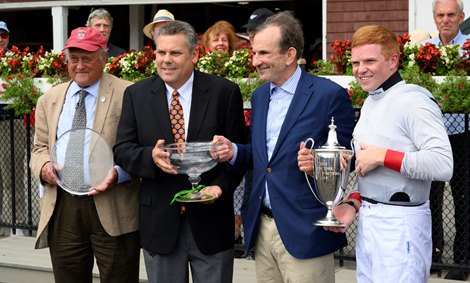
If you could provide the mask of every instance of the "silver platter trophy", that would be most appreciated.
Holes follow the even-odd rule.
[[[203,202],[213,199],[212,195],[200,193],[201,188],[202,189],[206,187],[203,185],[198,185],[201,180],[200,175],[205,172],[210,170],[216,166],[218,162],[218,156],[214,152],[215,148],[221,145],[208,142],[188,142],[184,143],[175,143],[163,146],[163,150],[170,153],[169,159],[171,163],[179,173],[188,175],[188,179],[192,186],[192,190],[182,190],[176,194],[170,204],[172,204],[175,200],[179,202]]]
[[[305,143],[311,142],[311,147],[314,157],[314,173],[315,189],[311,188],[307,175],[306,177],[310,188],[317,200],[328,208],[327,214],[323,219],[317,220],[314,224],[317,226],[326,226],[345,227],[345,224],[335,218],[332,211],[334,205],[337,205],[342,199],[345,193],[350,170],[350,165],[353,154],[353,151],[347,149],[343,146],[339,145],[336,132],[336,125],[334,125],[334,118],[332,118],[326,144],[317,149],[313,149],[315,141],[311,138],[307,139]]]
[[[85,195],[89,193],[91,188],[102,183],[114,166],[113,155],[111,148],[102,135],[90,128],[79,128],[72,129],[62,134],[57,140],[50,156],[52,165],[60,187],[71,194],[78,195]]]

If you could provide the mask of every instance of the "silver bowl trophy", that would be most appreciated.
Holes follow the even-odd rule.
[[[188,190],[182,190],[176,194],[170,204],[172,204],[175,200],[179,202],[203,202],[213,199],[212,195],[200,193],[201,188],[202,189],[206,187],[203,185],[198,185],[201,180],[200,175],[205,172],[210,170],[216,166],[218,162],[218,156],[214,153],[214,149],[221,145],[208,142],[188,142],[184,143],[175,143],[163,146],[163,150],[170,153],[169,159],[172,165],[174,165],[178,173],[188,175],[188,179],[192,185],[192,189]]]
[[[317,220],[314,224],[317,226],[326,226],[345,227],[345,224],[335,218],[332,211],[334,205],[337,205],[342,199],[345,194],[347,184],[350,170],[350,165],[353,154],[353,150],[349,150],[339,144],[336,132],[336,125],[334,125],[334,118],[332,118],[326,144],[317,149],[313,149],[315,141],[311,138],[307,139],[305,145],[310,141],[312,144],[310,148],[314,156],[314,173],[315,191],[310,185],[307,175],[306,177],[310,188],[317,200],[328,208],[327,214],[323,219]]]
[[[50,160],[57,178],[58,185],[63,189],[73,195],[85,195],[89,193],[91,188],[100,185],[105,179],[114,166],[113,153],[108,143],[102,135],[90,128],[76,128],[65,132],[58,138],[51,152]]]

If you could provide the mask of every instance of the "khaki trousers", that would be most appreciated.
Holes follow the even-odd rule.
[[[258,283],[334,283],[335,279],[334,272],[334,257],[332,253],[324,256],[306,259],[298,259],[289,254],[281,240],[274,219],[261,213],[260,225],[255,250],[255,257],[256,277]]]

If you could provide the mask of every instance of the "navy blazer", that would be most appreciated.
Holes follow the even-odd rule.
[[[300,143],[310,137],[315,139],[316,147],[323,145],[327,139],[331,117],[335,119],[336,128],[339,143],[344,146],[349,147],[355,122],[354,112],[347,91],[337,84],[327,79],[311,75],[302,70],[301,77],[278,138],[272,157],[268,160],[266,145],[266,135],[267,115],[270,97],[270,88],[268,83],[261,86],[253,93],[252,101],[251,132],[251,141],[248,145],[237,144],[238,152],[234,166],[253,166],[253,186],[243,221],[247,250],[255,245],[258,230],[260,213],[263,203],[266,181],[268,188],[273,214],[280,236],[286,248],[291,255],[299,259],[316,257],[331,253],[346,245],[346,236],[342,233],[335,233],[326,231],[321,227],[314,226],[313,222],[326,216],[327,208],[317,201],[308,186],[304,174],[299,169],[297,163],[297,154],[300,147]]]
[[[182,221],[185,216],[189,222],[196,243],[202,253],[213,254],[233,247],[234,228],[233,205],[233,193],[243,174],[228,174],[223,162],[201,176],[201,185],[219,185],[223,192],[222,196],[211,204],[192,203],[185,206],[186,210],[184,216],[179,213],[179,203],[170,204],[174,194],[183,189],[189,189],[191,185],[187,175],[180,174],[176,175],[167,174],[157,167],[153,161],[151,153],[158,139],[163,139],[168,143],[173,143],[165,85],[161,78],[157,76],[139,82],[127,88],[124,95],[121,118],[118,127],[116,144],[114,148],[115,162],[128,172],[142,178],[140,193],[140,231],[142,247],[152,254],[167,254],[171,253],[177,241]],[[187,141],[211,141],[214,135],[223,135],[239,142],[246,142],[242,99],[239,88],[236,84],[222,77],[202,73],[195,71],[194,76],[190,117]]]

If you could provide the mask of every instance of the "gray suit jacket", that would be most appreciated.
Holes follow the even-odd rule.
[[[71,82],[67,82],[53,87],[40,97],[37,104],[35,117],[36,121],[34,141],[30,164],[34,176],[40,181],[41,170],[45,163],[50,162],[50,150],[55,146],[58,122],[67,90]],[[116,236],[138,230],[138,182],[135,178],[133,181],[117,185],[104,193],[94,196],[95,205],[102,225],[109,235]],[[111,147],[115,144],[117,126],[121,115],[122,101],[124,89],[132,83],[108,74],[104,74],[101,80],[99,91],[99,97],[104,97],[104,99],[99,98],[96,105],[93,128],[104,137]],[[40,199],[41,211],[35,248],[43,248],[48,247],[47,237],[48,231],[47,226],[53,213],[57,196],[57,187],[45,183],[45,195]]]

